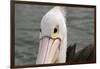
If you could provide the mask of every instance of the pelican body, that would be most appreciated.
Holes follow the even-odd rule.
[[[41,30],[40,35],[40,43],[39,47],[38,52],[36,63],[37,64],[45,64],[60,63],[65,63],[66,59],[67,43],[67,33],[66,20],[64,15],[66,14],[62,11],[65,10],[61,8],[63,7],[59,7],[57,6],[53,8],[44,15],[41,21],[41,26],[40,24],[41,28],[40,26]]]

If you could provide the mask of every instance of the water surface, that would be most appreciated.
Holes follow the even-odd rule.
[[[16,4],[15,7],[15,65],[26,65],[35,64],[36,60],[37,53],[39,44],[39,35],[40,23],[43,16],[53,7],[55,6],[46,6],[36,5],[20,4]],[[76,43],[77,45],[77,51],[78,51],[86,46],[90,45],[88,44],[93,44],[94,40],[94,9],[92,8],[86,8],[70,7],[66,7],[67,16],[66,19],[67,20],[66,24],[68,31],[67,36],[68,34],[68,45],[67,43],[68,47],[71,43],[72,44]]]

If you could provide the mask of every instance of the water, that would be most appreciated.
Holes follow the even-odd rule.
[[[35,64],[36,60],[37,53],[39,44],[39,34],[40,24],[42,17],[54,6],[46,6],[36,5],[20,4],[16,4],[15,9],[15,65],[26,65]],[[93,44],[94,40],[93,37],[94,39],[94,9],[92,8],[83,8],[71,7],[67,7],[66,9],[67,15],[66,20],[67,18],[67,22],[66,26],[68,27],[68,47],[71,44],[77,43],[77,51],[78,51],[86,46],[90,44]]]

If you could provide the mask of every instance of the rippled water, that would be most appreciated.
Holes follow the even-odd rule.
[[[36,5],[20,4],[16,4],[15,9],[15,65],[24,65],[35,64],[36,60],[37,50],[38,52],[39,40],[39,33],[40,23],[42,18],[45,14],[45,13],[49,11],[53,6],[46,6]],[[67,7],[66,9],[67,15],[66,20],[67,18],[67,22],[66,25],[68,29],[68,47],[71,44],[77,43],[77,51],[86,46],[89,44],[93,43],[94,41],[94,13],[94,9],[92,8],[83,8],[71,7]]]

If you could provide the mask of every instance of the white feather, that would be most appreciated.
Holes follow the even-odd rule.
[[[61,7],[57,6],[53,8],[44,15],[42,20],[41,23],[41,29],[43,30],[41,35],[44,36],[50,36],[50,34],[53,28],[57,25],[59,25],[59,35],[57,36],[61,38],[61,42],[60,51],[58,59],[57,59],[59,63],[64,63],[66,61],[66,57],[67,45],[67,29],[66,24],[67,22],[65,16],[66,16],[66,12],[64,7]]]

